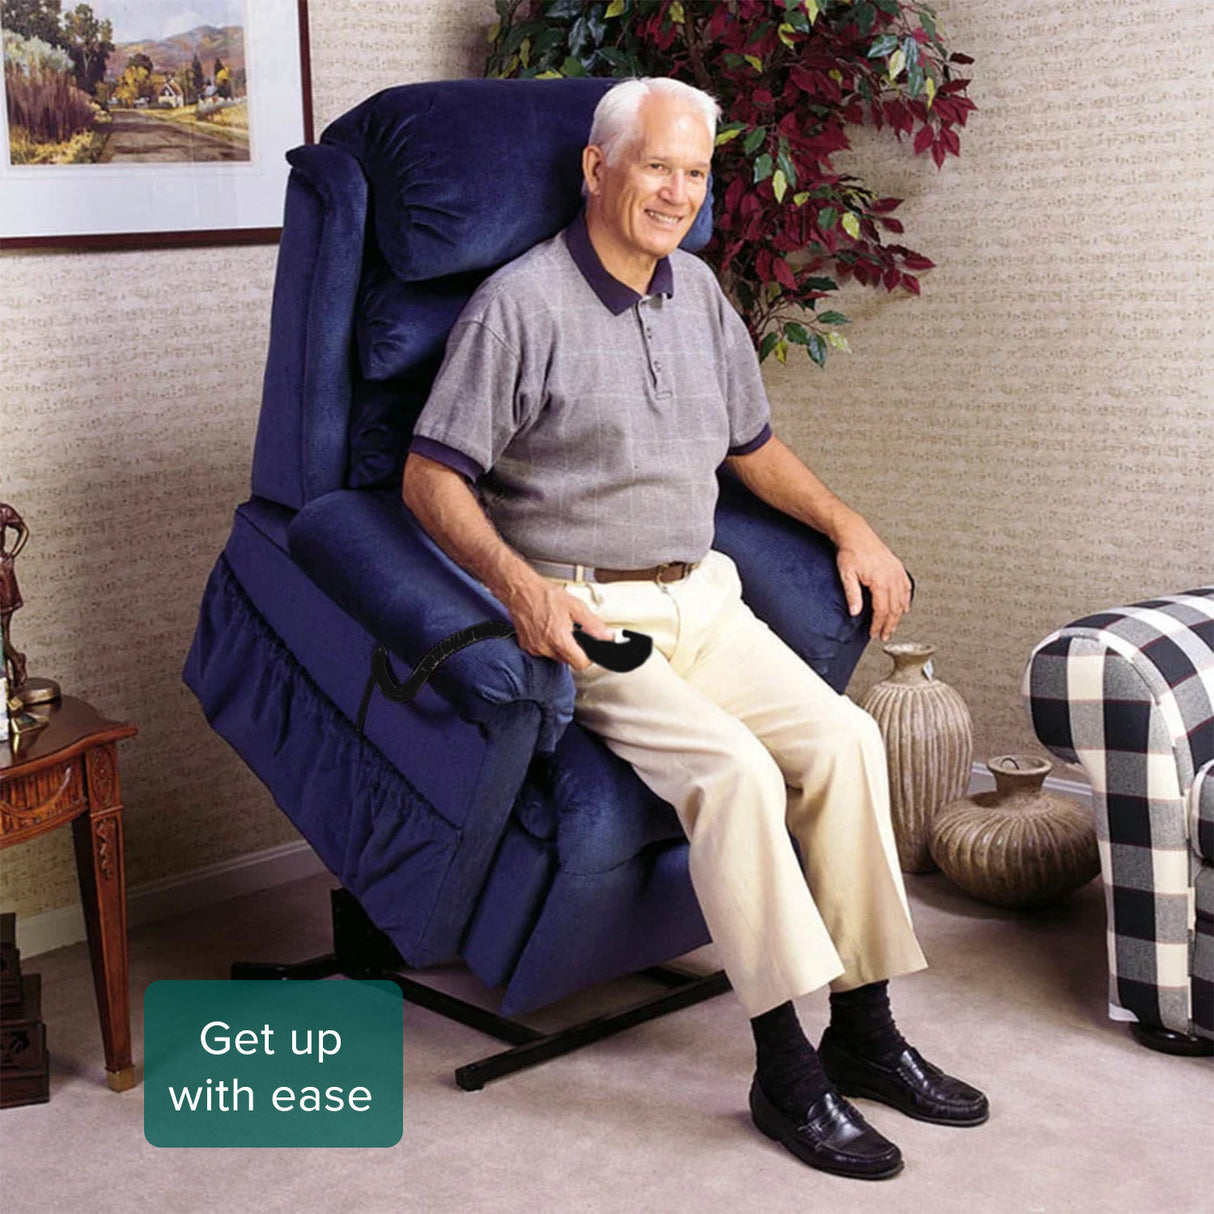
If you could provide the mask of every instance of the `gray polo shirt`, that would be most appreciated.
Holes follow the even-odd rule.
[[[580,217],[572,226],[494,273],[474,294],[448,337],[445,358],[414,432],[411,450],[455,468],[477,483],[483,507],[505,541],[527,558],[623,569],[702,559],[712,545],[717,487],[715,472],[727,454],[744,454],[766,443],[770,433],[768,404],[748,332],[704,261],[680,250],[660,261],[645,297],[605,272]]]

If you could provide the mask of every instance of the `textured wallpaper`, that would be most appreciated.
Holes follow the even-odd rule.
[[[1029,726],[1018,687],[1032,645],[1055,628],[1091,610],[1214,582],[1214,272],[1209,200],[1214,194],[1214,81],[1207,67],[1196,67],[1174,30],[1183,25],[1200,44],[1214,33],[1214,8],[1164,0],[1128,7],[1106,0],[1043,6],[1021,1],[993,7],[953,0],[938,6],[951,46],[975,56],[970,94],[980,108],[962,135],[962,156],[940,170],[889,138],[865,131],[853,156],[881,193],[902,196],[907,243],[936,260],[919,299],[852,288],[843,294],[854,354],[831,359],[824,374],[809,364],[765,365],[778,428],[831,486],[869,516],[917,576],[917,601],[898,636],[937,645],[936,673],[963,693],[975,717],[975,759],[1021,750],[1044,754]],[[858,696],[891,666],[873,646],[852,681]]]
[[[963,692],[975,717],[977,756],[1038,747],[1027,728],[1017,685],[1028,651],[1042,635],[1084,611],[1214,580],[1214,285],[1207,203],[1214,194],[1214,80],[1191,47],[1211,44],[1214,12],[1174,0],[982,4],[937,3],[953,46],[975,56],[971,94],[980,108],[963,135],[963,155],[940,170],[881,135],[859,139],[853,156],[883,193],[905,196],[906,241],[938,262],[919,299],[846,291],[853,355],[833,357],[825,374],[805,361],[767,367],[777,429],[838,492],[866,513],[906,561],[920,584],[917,604],[899,636],[937,645],[936,672]],[[141,731],[120,749],[130,884],[135,886],[271,846],[295,836],[263,787],[207,725],[179,675],[204,581],[248,486],[276,249],[267,247],[0,256],[0,499],[14,503],[34,531],[18,566],[25,603],[14,632],[32,667]],[[492,0],[311,0],[312,67],[316,130],[376,89],[407,81],[478,74]],[[25,916],[74,902],[77,893],[67,830],[1,853],[0,904]],[[852,684],[857,695],[883,674],[888,660],[872,651]]]

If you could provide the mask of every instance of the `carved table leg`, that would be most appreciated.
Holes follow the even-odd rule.
[[[116,1092],[132,1088],[136,1082],[131,1049],[125,884],[122,825],[115,748],[112,743],[93,748],[85,757],[89,812],[72,820],[78,876],[93,972],[109,1087]]]

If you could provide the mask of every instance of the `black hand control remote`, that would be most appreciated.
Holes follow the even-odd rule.
[[[607,641],[592,637],[574,624],[574,638],[592,662],[617,673],[628,673],[638,668],[648,659],[653,647],[653,638],[646,634],[625,629],[621,632],[627,641]]]

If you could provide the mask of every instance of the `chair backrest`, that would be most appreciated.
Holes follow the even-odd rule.
[[[402,86],[378,93],[328,126],[317,145],[293,149],[277,271],[269,349],[253,469],[253,493],[294,508],[335,489],[397,484],[409,438],[442,357],[446,335],[471,294],[487,274],[572,222],[580,205],[581,157],[595,106],[612,79],[539,80],[461,80]],[[683,247],[701,249],[711,236],[711,203],[707,200]]]

